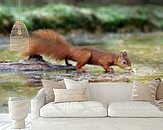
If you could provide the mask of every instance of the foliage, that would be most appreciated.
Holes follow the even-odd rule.
[[[14,17],[11,13],[6,7],[2,6],[0,6],[0,32],[5,32],[5,33],[9,31],[10,31],[11,28],[14,22]]]
[[[158,6],[127,6],[113,5],[102,7],[95,7],[97,8],[89,7],[77,7],[68,5],[60,4],[49,4],[44,6],[38,7],[24,7],[21,12],[22,12],[22,18],[25,22],[26,23],[29,30],[33,30],[43,28],[52,28],[56,30],[61,30],[68,31],[76,29],[83,29],[89,31],[93,31],[100,30],[108,32],[108,31],[115,32],[131,32],[140,31],[145,32],[152,31],[158,29],[162,30],[163,28],[163,16],[161,12],[163,12],[163,8]],[[4,32],[4,31],[8,30],[8,28],[12,27],[13,22],[16,18],[17,12],[12,9],[7,10],[7,8],[5,7],[0,6],[0,32]]]
[[[92,24],[94,20],[93,19],[90,9],[82,9],[75,7],[66,5],[62,5],[60,4],[58,5],[47,5],[41,8],[37,8],[28,12],[26,16],[29,21],[27,23],[27,25],[29,25],[28,23],[32,23],[32,25],[28,27],[34,29],[45,28],[62,29],[66,31],[73,29],[78,29],[82,28],[83,29],[90,30],[95,28],[94,24]]]

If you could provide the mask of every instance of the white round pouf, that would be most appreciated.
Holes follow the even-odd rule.
[[[25,119],[28,113],[29,105],[29,100],[27,100],[23,98],[11,97],[8,102],[9,110],[9,114],[10,114],[12,121],[13,119],[12,124],[12,128],[15,129],[21,129],[25,128]]]

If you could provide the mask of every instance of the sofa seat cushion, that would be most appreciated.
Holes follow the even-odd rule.
[[[40,109],[40,116],[43,117],[103,117],[107,116],[107,107],[100,102],[94,101],[86,101],[82,102],[71,102],[61,103],[57,103],[51,102],[47,104]]]
[[[108,110],[108,116],[115,117],[163,117],[163,111],[160,111],[157,107],[153,105],[149,102],[141,101],[128,101],[126,102],[114,102],[109,105]]]

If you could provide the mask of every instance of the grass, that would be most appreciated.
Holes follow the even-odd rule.
[[[1,61],[10,60],[20,60],[21,58],[20,54],[19,54],[16,52],[11,52],[7,49],[0,49],[0,59]]]
[[[163,67],[162,69],[163,61],[163,51],[162,53],[163,47],[163,33],[161,32],[156,32],[158,33],[140,34],[136,34],[128,36],[126,35],[117,37],[117,35],[113,35],[112,38],[108,37],[105,37],[105,39],[106,43],[93,45],[94,46],[98,48],[104,49],[110,51],[118,52],[121,50],[127,50],[129,56],[132,62],[133,67],[137,69],[138,71],[138,77],[140,73],[142,75],[145,77],[146,76],[148,77],[143,79],[148,79],[149,75],[155,75],[162,76],[160,75],[163,71]],[[14,52],[10,52],[6,49],[1,49],[0,52],[0,60],[19,60],[23,58],[19,55],[20,54]],[[87,69],[92,72],[95,73],[99,73],[103,72],[102,68],[97,66],[87,66]],[[53,60],[46,57],[45,59],[51,62],[61,64],[59,63],[64,63],[62,62],[56,62]],[[0,78],[5,79],[2,77],[6,77],[4,78],[8,77],[3,75],[1,76],[0,74]],[[120,72],[121,72],[122,70],[118,68],[115,69]],[[55,72],[51,74],[63,73],[59,71],[60,72]],[[86,43],[88,42],[86,41],[85,41]],[[15,78],[18,79],[20,78]]]
[[[33,97],[36,93],[36,92],[35,88],[30,87],[26,85],[25,84],[25,79],[24,75],[17,73],[18,74],[12,73],[0,73],[0,93],[1,97],[0,99],[0,103],[2,103],[2,104],[7,102],[9,97],[15,96],[13,97],[20,96],[24,97],[29,98]]]
[[[140,33],[132,34],[121,35],[117,34],[101,34],[101,36],[96,36],[96,35],[92,38],[91,38],[91,42],[93,42],[91,45],[109,51],[113,51],[118,52],[121,50],[127,50],[128,54],[131,59],[133,67],[136,68],[137,72],[135,76],[133,75],[130,80],[131,83],[135,80],[145,82],[159,77],[163,79],[163,50],[162,52],[163,44],[163,33],[161,32],[156,32],[154,33],[150,33],[144,34]],[[27,78],[25,74],[19,73],[0,73],[0,103],[3,104],[7,104],[8,99],[10,96],[14,96],[25,97],[29,99],[33,97],[36,94],[37,90],[35,86],[31,86],[26,83]],[[0,51],[0,59],[1,61],[8,60],[18,60],[22,59],[19,54],[15,52],[11,52],[6,48],[1,48]],[[54,76],[64,73],[66,72],[64,71],[55,71],[53,72],[42,72],[44,77],[42,78],[50,79]],[[104,72],[103,71],[101,67],[93,66],[86,66],[87,70],[90,71],[95,74],[99,74],[99,75]],[[124,70],[122,70],[117,67],[115,68],[118,73],[118,74],[122,74]],[[100,43],[100,40],[97,45],[93,43],[99,40],[99,39],[103,39],[104,43]],[[100,10],[96,9],[100,12],[101,11],[105,13],[105,15],[107,14],[105,11],[105,6],[104,9]],[[51,62],[56,63],[55,61],[48,58],[45,59]],[[85,43],[89,43],[90,41],[88,41],[84,39],[83,42]],[[78,46],[81,45],[77,42],[74,44]],[[121,16],[121,20],[125,18],[125,16]],[[72,39],[72,44],[73,42],[74,41],[78,41]],[[71,11],[72,10],[68,8],[67,10]],[[82,11],[85,13],[87,12]],[[46,7],[41,7],[44,8]],[[37,11],[36,14],[38,13]],[[88,12],[91,13],[93,12]],[[102,38],[105,37],[104,39]]]

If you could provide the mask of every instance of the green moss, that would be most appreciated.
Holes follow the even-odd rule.
[[[136,76],[134,80],[133,78],[133,82],[135,79],[136,81],[147,82],[157,78],[163,78],[163,75],[159,74],[155,75],[150,75],[140,76]]]
[[[21,88],[19,87],[22,87],[22,84],[19,82],[12,82],[6,81],[8,82],[2,82],[0,85],[1,89],[5,90],[16,91]]]
[[[17,52],[12,52],[8,50],[10,49],[0,49],[0,59],[1,61],[8,60],[17,60],[21,59],[20,53],[19,55]]]

